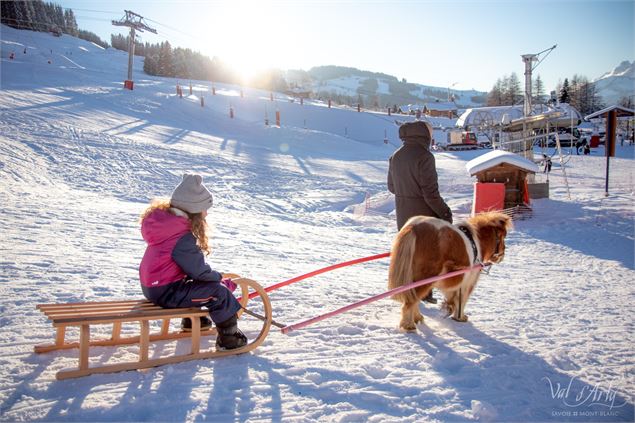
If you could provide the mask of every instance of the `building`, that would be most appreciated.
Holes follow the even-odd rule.
[[[436,102],[425,103],[423,110],[424,114],[434,117],[446,117],[451,119],[457,117],[458,113],[458,108],[454,102],[446,102],[434,101]]]

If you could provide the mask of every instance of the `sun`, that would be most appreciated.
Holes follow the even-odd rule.
[[[284,19],[284,3],[263,1],[247,1],[233,2],[213,3],[213,13],[216,17],[211,24],[205,38],[210,41],[206,50],[218,57],[230,66],[242,79],[245,84],[267,69],[284,67],[289,61],[287,55],[292,54],[294,47],[292,39],[288,31],[289,22]]]

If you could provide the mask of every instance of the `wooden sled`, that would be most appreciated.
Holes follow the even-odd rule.
[[[269,331],[272,321],[272,310],[269,298],[263,287],[254,281],[234,274],[225,274],[224,277],[231,277],[240,288],[242,295],[240,299],[241,306],[246,309],[250,288],[261,297],[264,312],[262,329],[255,339],[243,347],[231,350],[218,351],[214,349],[202,351],[200,347],[201,336],[217,335],[216,328],[201,332],[199,316],[209,316],[208,311],[197,308],[180,308],[168,309],[159,307],[146,300],[74,303],[37,305],[37,309],[41,310],[48,318],[56,329],[55,343],[35,346],[35,353],[42,353],[62,349],[79,348],[79,363],[77,369],[62,370],[56,373],[56,378],[60,380],[80,377],[97,373],[107,373],[146,368],[192,360],[214,358],[245,353],[255,349],[263,342]],[[113,364],[89,366],[90,348],[96,346],[115,346],[139,344],[138,360]],[[181,338],[191,338],[191,351],[187,354],[181,354],[158,358],[149,358],[149,348],[151,342],[176,340]],[[112,325],[111,337],[106,339],[90,339],[90,325]],[[192,318],[192,332],[179,331],[170,332],[170,319]],[[121,337],[122,322],[139,322],[140,331],[138,336]],[[66,331],[67,327],[79,327],[79,342],[66,342]],[[160,333],[150,333],[150,322],[156,320],[162,321]]]

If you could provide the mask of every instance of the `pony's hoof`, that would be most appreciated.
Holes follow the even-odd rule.
[[[464,317],[458,318],[452,315],[452,319],[455,321],[459,322],[464,323],[468,321],[468,316],[466,315],[462,316]]]
[[[414,324],[400,324],[400,330],[403,332],[416,332],[416,325]]]

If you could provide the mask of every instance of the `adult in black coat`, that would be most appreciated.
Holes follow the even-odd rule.
[[[400,126],[399,135],[403,142],[402,146],[390,157],[387,183],[389,191],[395,195],[396,214],[398,231],[400,230],[411,217],[420,215],[440,218],[452,224],[452,214],[451,210],[439,194],[438,181],[434,156],[429,150],[432,138],[432,126],[428,123],[423,121],[407,122]],[[425,301],[432,303],[437,303],[431,291]]]
[[[432,137],[432,128],[429,123],[422,121],[403,123],[399,129],[399,135],[403,142],[402,146],[390,157],[387,183],[389,191],[395,195],[397,226],[399,230],[403,227],[409,218],[420,215],[436,217],[452,223],[452,212],[439,193],[435,159],[429,149]]]

